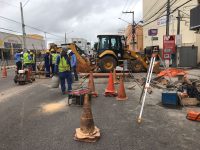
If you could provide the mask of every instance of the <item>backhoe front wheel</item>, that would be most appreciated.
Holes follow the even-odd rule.
[[[117,65],[117,62],[115,58],[111,56],[104,56],[104,57],[100,59],[99,64],[99,66],[102,72],[108,72],[113,71],[114,67],[115,69]]]

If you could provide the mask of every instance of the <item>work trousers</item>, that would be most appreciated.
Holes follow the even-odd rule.
[[[67,80],[68,88],[68,92],[72,90],[72,76],[71,71],[67,72],[67,71],[63,72],[59,72],[59,76],[60,80],[62,93],[65,94],[66,91],[65,80]]]
[[[17,70],[17,74],[19,70],[22,70],[22,63],[23,62],[19,61],[17,63],[16,61]]]
[[[76,66],[72,67],[72,68],[74,75],[73,79],[74,77],[76,82],[77,80],[78,82],[78,75],[76,70]]]
[[[55,64],[51,64],[51,68],[52,74],[53,75],[55,71]]]
[[[45,65],[45,67],[46,77],[50,77],[50,65]]]
[[[35,71],[36,71],[36,64],[34,63],[32,63],[32,70]]]

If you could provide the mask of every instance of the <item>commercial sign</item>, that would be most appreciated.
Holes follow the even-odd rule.
[[[158,33],[158,29],[149,29],[148,31],[148,35],[151,36],[156,36]]]
[[[162,17],[157,20],[157,25],[160,26],[165,26],[166,25],[167,17],[165,16]],[[172,16],[170,16],[169,21],[169,23],[172,23]]]
[[[172,36],[163,36],[163,59],[168,60],[172,59],[171,58],[171,54],[175,53],[176,52],[175,39],[175,35],[170,35]]]

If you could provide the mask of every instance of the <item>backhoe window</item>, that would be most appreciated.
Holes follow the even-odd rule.
[[[110,41],[109,43],[109,38],[104,37],[106,38],[101,38],[99,48],[102,49],[109,49]]]
[[[111,49],[112,49],[116,50],[117,48],[117,43],[116,38],[111,38]]]

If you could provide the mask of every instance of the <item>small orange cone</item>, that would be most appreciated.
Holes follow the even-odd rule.
[[[5,66],[4,66],[2,70],[2,78],[6,78],[7,76],[7,70]]]
[[[112,72],[110,72],[109,77],[107,88],[106,87],[104,95],[107,96],[117,96],[117,93],[116,93],[114,85]]]
[[[115,68],[113,71],[113,76],[114,84],[118,84],[119,83],[117,79],[116,70]]]
[[[88,85],[88,88],[91,93],[92,96],[94,97],[98,97],[98,93],[95,91],[95,87],[94,83],[93,74],[91,71],[90,73]]]
[[[126,95],[125,89],[124,86],[123,78],[121,75],[120,80],[120,82],[118,92],[118,96],[115,98],[118,100],[127,100],[128,98]]]

